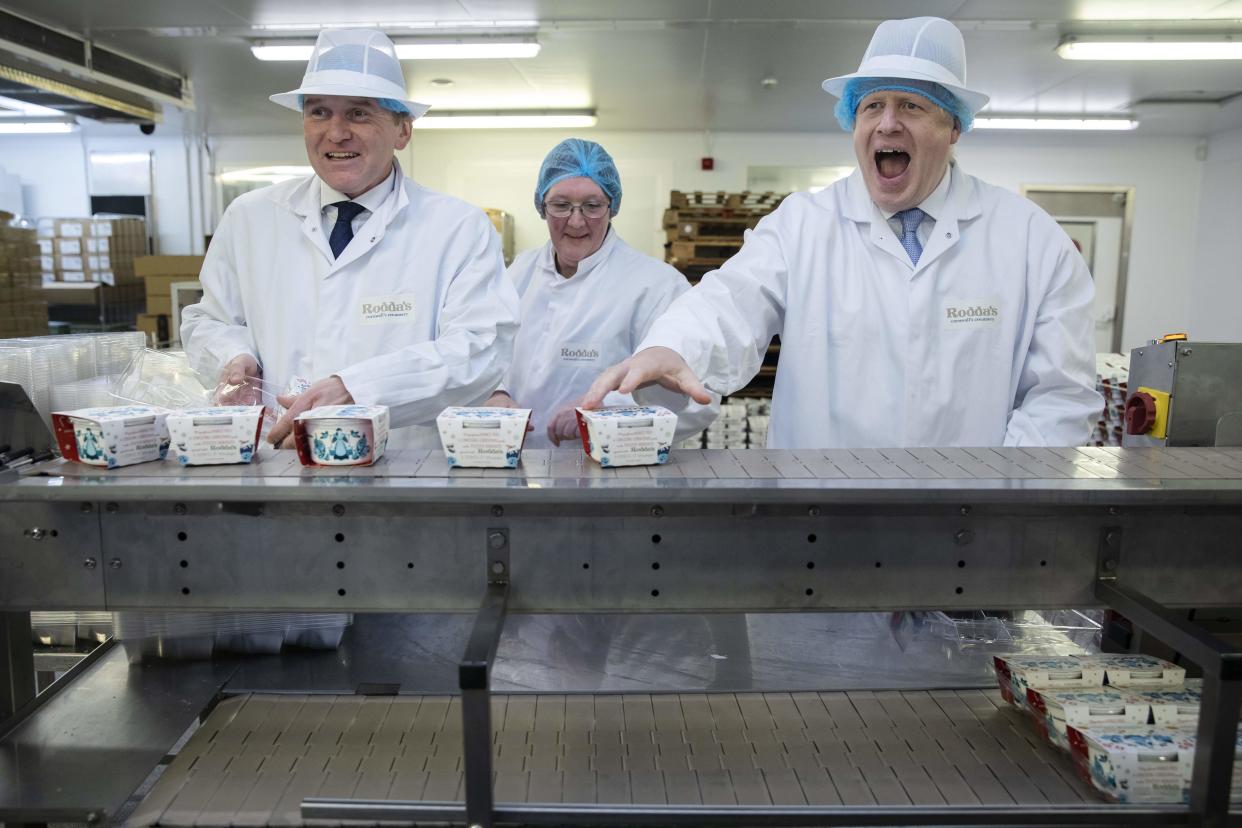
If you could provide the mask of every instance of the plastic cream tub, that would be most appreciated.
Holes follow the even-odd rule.
[[[200,465],[249,463],[255,454],[265,408],[260,406],[222,406],[187,409],[168,414],[167,425],[174,453],[181,465]]]
[[[371,465],[381,458],[386,448],[389,429],[389,409],[385,406],[344,405],[317,407],[304,412],[294,420],[295,447],[303,465],[336,466],[350,466]]]
[[[163,459],[169,449],[169,438],[166,425],[167,409],[142,405],[89,408],[53,413],[53,426],[59,448],[64,458],[92,465],[110,468]]]
[[[520,460],[531,410],[499,407],[447,407],[437,418],[437,426],[448,465],[452,467],[474,467],[515,468]]]
[[[587,455],[604,467],[663,464],[668,462],[678,418],[670,411],[660,406],[621,406],[596,409],[576,408],[583,447]]]

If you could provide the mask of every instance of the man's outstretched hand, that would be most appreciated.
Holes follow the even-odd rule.
[[[629,358],[605,370],[594,382],[582,400],[581,407],[591,409],[600,407],[606,395],[613,390],[628,395],[644,386],[656,383],[667,389],[687,395],[696,402],[703,405],[711,404],[711,395],[679,353],[668,348],[653,347],[642,350]]]

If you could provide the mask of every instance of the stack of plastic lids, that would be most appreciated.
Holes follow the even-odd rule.
[[[191,367],[184,351],[156,350],[140,348],[112,385],[113,404],[138,403],[173,409],[212,405],[212,391],[204,387]]]
[[[51,390],[52,411],[70,411],[91,407],[102,407],[114,405],[115,401],[111,393],[111,388],[115,380],[115,376],[103,375],[61,384]]]
[[[83,391],[76,385],[82,381],[120,373],[143,347],[143,335],[139,332],[50,336],[0,340],[0,381],[13,382],[22,386],[50,428],[51,412],[60,406],[53,396],[58,389],[75,386],[69,393],[70,400]]]
[[[346,627],[353,621],[352,613],[272,613],[150,612],[128,611],[113,613],[114,636],[123,643],[131,664],[148,658],[207,659],[217,652],[276,654],[285,646],[319,649],[334,649],[338,647]]]

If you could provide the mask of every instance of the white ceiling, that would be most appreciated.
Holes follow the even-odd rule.
[[[746,131],[799,131],[835,129],[830,99],[818,89],[822,78],[854,70],[879,19],[934,14],[952,19],[965,33],[970,80],[992,96],[991,111],[1002,113],[1140,113],[1142,133],[1203,134],[1242,126],[1242,105],[1138,106],[1141,100],[1191,97],[1218,98],[1242,92],[1242,61],[1174,63],[1106,63],[1062,61],[1052,50],[1064,32],[1242,32],[1242,0],[609,0],[361,0],[351,3],[316,0],[16,0],[4,4],[9,10],[83,34],[102,44],[191,77],[200,122],[212,134],[288,134],[293,115],[268,102],[266,95],[298,86],[303,67],[296,63],[264,63],[251,57],[249,40],[274,35],[255,26],[415,21],[537,20],[542,53],[533,60],[405,62],[407,80],[414,98],[448,108],[594,107],[602,129]],[[429,85],[431,78],[451,78],[455,84],[446,90]],[[778,85],[766,90],[760,81],[774,76]]]

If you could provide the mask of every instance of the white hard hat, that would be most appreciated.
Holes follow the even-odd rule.
[[[975,114],[990,100],[987,95],[966,86],[966,63],[964,42],[960,31],[949,21],[935,17],[918,17],[907,19],[885,21],[877,27],[857,72],[827,79],[822,84],[823,90],[842,98],[848,80],[856,78],[892,78],[925,81],[940,84],[959,98]]]
[[[421,116],[431,107],[408,99],[404,77],[393,43],[382,31],[362,29],[342,29],[320,31],[301,85],[298,89],[270,96],[271,102],[301,112],[302,97],[311,95],[361,97],[393,100],[405,106],[414,119]]]

